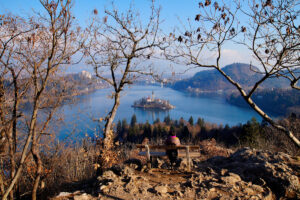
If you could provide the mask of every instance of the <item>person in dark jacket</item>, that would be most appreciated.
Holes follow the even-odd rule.
[[[170,150],[166,150],[166,153],[170,161],[172,167],[174,164],[178,165],[178,150],[176,149],[172,149]],[[178,146],[180,145],[180,141],[178,137],[177,138],[175,132],[171,132],[167,139],[166,138],[165,145],[171,145]]]

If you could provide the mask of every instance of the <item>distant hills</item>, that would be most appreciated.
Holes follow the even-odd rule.
[[[253,95],[252,98],[256,104],[269,113],[277,115],[287,115],[291,113],[295,113],[300,114],[300,92],[290,88],[288,80],[281,78],[271,78],[264,81]],[[193,77],[176,82],[172,85],[173,89],[190,92],[194,94],[213,94],[218,93],[225,94],[227,102],[242,107],[249,107],[249,106],[240,95],[235,87],[230,84],[217,70],[207,70],[196,73]],[[262,78],[263,75],[255,72],[251,70],[249,64],[235,63],[226,66],[223,68],[224,72],[237,82],[242,85],[245,90],[252,88],[256,81]],[[258,68],[252,65],[252,69],[258,70]]]
[[[189,91],[197,93],[208,92],[230,92],[236,89],[231,85],[217,70],[213,69],[214,70],[207,70],[196,73],[193,77],[179,81],[175,82],[172,87],[177,90]],[[234,63],[229,65],[228,65],[223,68],[224,72],[230,76],[234,80],[241,84],[244,88],[248,88],[254,84],[258,80],[262,77],[262,74],[257,73],[251,70],[249,64],[239,63]],[[273,78],[265,81],[261,86],[261,88],[286,88],[290,86],[287,80],[283,78]],[[252,65],[252,69],[258,70],[258,68]]]

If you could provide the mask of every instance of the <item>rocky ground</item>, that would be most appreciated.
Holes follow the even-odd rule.
[[[255,150],[247,148],[243,148],[227,156],[216,156],[206,160],[193,159],[193,168],[191,172],[186,172],[185,162],[183,161],[178,169],[175,170],[167,169],[166,161],[158,159],[157,166],[160,167],[149,170],[137,160],[132,160],[119,166],[115,166],[103,173],[94,183],[93,189],[88,194],[85,190],[72,193],[62,192],[52,200],[75,199],[75,200],[96,199],[225,199],[271,199],[300,199],[300,164],[299,157],[292,157],[283,153],[273,153],[266,151]]]

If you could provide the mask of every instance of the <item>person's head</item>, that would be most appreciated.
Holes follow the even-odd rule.
[[[176,132],[175,131],[171,131],[170,134],[170,136],[176,136]]]

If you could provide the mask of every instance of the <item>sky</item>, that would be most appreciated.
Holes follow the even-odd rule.
[[[192,18],[196,15],[198,6],[197,1],[191,0],[184,1],[182,0],[157,0],[156,4],[161,6],[162,10],[162,18],[165,20],[164,27],[166,27],[170,30],[172,30],[174,25],[178,23],[177,17],[183,18],[192,17]],[[111,0],[75,0],[73,10],[74,14],[79,21],[81,25],[85,24],[94,9],[98,9],[100,16],[104,9],[111,7]],[[11,12],[11,13],[25,16],[29,14],[34,10],[38,11],[42,9],[41,5],[40,5],[38,0],[0,0],[0,12],[3,13]],[[134,6],[139,12],[143,14],[150,10],[146,8],[148,8],[151,3],[151,0],[135,0],[133,2]],[[132,0],[114,0],[115,6],[121,11],[128,9],[132,1]]]
[[[193,0],[156,0],[156,4],[161,7],[161,18],[163,21],[161,28],[166,32],[172,32],[175,27],[180,27],[179,19],[184,22],[189,18],[194,19],[198,11],[198,5],[199,1]],[[104,15],[104,8],[111,8],[111,0],[74,0],[73,12],[80,25],[83,26],[87,23],[94,9],[97,9],[100,16]],[[9,13],[16,15],[26,16],[31,15],[33,11],[41,11],[42,7],[38,0],[0,0],[0,14]],[[244,49],[235,49],[235,46],[227,45],[223,52],[223,58],[221,62],[223,66],[236,62],[244,62],[249,63],[251,59],[248,52]],[[152,4],[150,0],[135,0],[133,2],[135,9],[141,13],[142,17],[150,13],[148,7]],[[114,0],[114,4],[120,11],[124,11],[128,9],[132,0]],[[185,66],[174,65],[175,69],[179,71],[185,70]],[[86,67],[79,66],[75,71],[80,71]],[[156,65],[165,65],[165,62],[157,62]],[[187,72],[192,74],[199,70],[197,69]],[[229,0],[224,0],[229,2]]]

